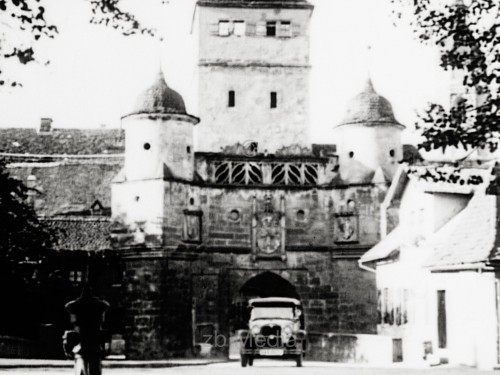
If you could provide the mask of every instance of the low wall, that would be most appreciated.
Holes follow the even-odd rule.
[[[38,342],[21,338],[6,336],[0,336],[0,358],[40,358],[40,346]]]
[[[318,333],[312,332],[308,334],[308,343],[306,359],[311,360],[346,363],[392,364],[393,353],[392,340],[390,337],[365,334],[348,334],[326,333]]]

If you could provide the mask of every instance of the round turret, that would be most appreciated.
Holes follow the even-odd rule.
[[[387,181],[391,180],[395,172],[398,163],[402,158],[401,132],[405,127],[396,120],[391,103],[385,98],[377,93],[370,79],[368,79],[362,92],[357,95],[349,102],[345,117],[334,129],[334,141],[337,145],[337,151],[339,156],[340,170],[341,177],[347,182],[354,183],[366,183],[372,181],[377,170],[382,173]]]
[[[133,110],[123,118],[123,124],[126,132],[125,171],[125,179],[130,180],[147,180],[161,178],[171,178],[185,180],[192,180],[194,171],[193,126],[198,123],[199,119],[187,113],[184,101],[181,95],[167,85],[162,72],[160,72],[152,85],[139,95]]]

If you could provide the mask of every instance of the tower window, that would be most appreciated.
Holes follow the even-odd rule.
[[[266,23],[266,35],[269,36],[276,36],[276,21],[270,21]]]
[[[234,35],[239,36],[244,36],[245,34],[246,29],[245,25],[245,21],[241,20],[236,20],[233,22],[234,28]]]
[[[191,146],[187,146],[186,149],[187,153],[190,154],[191,154]]]
[[[354,156],[354,152],[352,151],[350,151],[348,155],[349,155],[349,158],[353,158]]]
[[[291,22],[287,21],[281,21],[280,23],[279,32],[279,36],[282,37],[291,37],[292,35],[292,33]]]
[[[228,92],[228,107],[235,107],[235,91],[232,90]]]
[[[145,143],[144,146],[143,146],[145,150],[150,150],[151,147],[150,143]]]
[[[271,92],[270,95],[270,108],[277,108],[277,93],[275,92]]]
[[[230,32],[230,24],[228,20],[221,20],[220,22],[219,20],[219,25],[218,32],[219,36],[229,36]]]
[[[395,157],[395,150],[393,149],[392,148],[389,152],[390,157]]]

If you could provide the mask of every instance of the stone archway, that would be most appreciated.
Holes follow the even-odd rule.
[[[230,323],[231,341],[230,354],[230,358],[234,359],[239,356],[239,345],[235,342],[236,338],[235,334],[240,329],[248,329],[249,314],[248,301],[253,298],[279,297],[294,298],[300,300],[300,297],[294,285],[279,275],[270,271],[266,271],[256,275],[247,280],[240,288],[238,292],[233,298],[231,302]],[[304,316],[302,313],[301,320],[302,327],[304,325]]]
[[[266,297],[283,297],[299,299],[300,301],[300,297],[293,285],[282,277],[272,272],[267,271],[259,274],[247,280],[240,289],[239,294],[240,296],[248,298],[259,297],[265,298]]]

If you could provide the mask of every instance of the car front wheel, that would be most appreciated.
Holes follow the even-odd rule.
[[[296,363],[297,367],[302,367],[303,354],[299,354],[296,359]]]
[[[243,355],[242,353],[241,358],[241,365],[242,367],[246,367],[249,361],[247,355]]]

